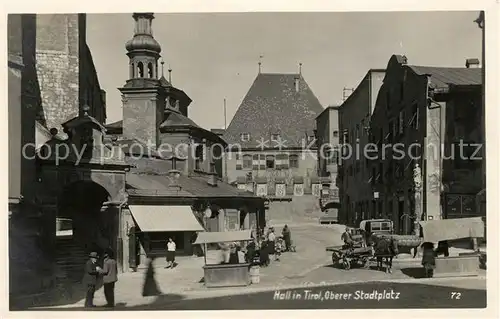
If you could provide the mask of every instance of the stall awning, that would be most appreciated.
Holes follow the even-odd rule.
[[[484,237],[485,226],[480,216],[471,218],[461,218],[453,219],[435,220],[421,221],[420,224],[422,226],[424,242],[432,242],[434,243],[445,240],[451,240],[467,238],[479,238]]]
[[[231,242],[244,241],[251,240],[251,230],[241,230],[243,231],[238,231],[216,232],[207,232],[199,233],[195,243],[196,244],[221,243],[226,242]]]
[[[204,229],[193,214],[192,210],[190,206],[147,206],[131,205],[129,208],[135,221],[138,225],[142,232],[163,232],[186,231],[203,231]]]

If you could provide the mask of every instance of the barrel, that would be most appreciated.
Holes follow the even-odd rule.
[[[252,284],[258,284],[260,281],[260,266],[256,265],[252,266],[251,265],[249,272],[250,276],[250,280]]]

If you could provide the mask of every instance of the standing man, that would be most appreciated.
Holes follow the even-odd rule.
[[[90,308],[95,307],[93,301],[97,283],[98,276],[102,270],[97,264],[98,255],[97,252],[91,252],[89,255],[89,259],[85,265],[85,273],[83,278],[83,282],[87,289],[86,295],[85,306],[86,308]]]
[[[115,294],[114,296],[115,283],[118,281],[117,276],[117,264],[114,258],[112,249],[107,249],[104,256],[104,261],[102,275],[103,273],[103,278],[104,292],[107,303],[106,307],[115,307]]]

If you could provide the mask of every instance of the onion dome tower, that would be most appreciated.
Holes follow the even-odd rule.
[[[126,43],[127,56],[130,58],[130,66],[129,79],[158,79],[158,59],[160,58],[161,46],[154,38],[152,32],[152,21],[154,18],[154,13],[134,13],[133,17],[135,21],[134,37]]]

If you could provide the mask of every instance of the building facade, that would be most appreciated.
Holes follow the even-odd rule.
[[[373,190],[379,194],[380,216],[391,218],[395,223],[397,232],[406,234],[418,232],[418,221],[423,220],[480,216],[485,217],[485,212],[480,210],[476,204],[476,195],[483,189],[481,183],[481,159],[474,157],[485,139],[481,131],[481,69],[473,66],[462,68],[428,67],[408,65],[406,57],[393,55],[388,63],[387,70],[370,123],[371,139],[378,147],[377,159],[371,162]]]
[[[61,194],[66,183],[53,175],[45,176],[48,166],[36,156],[41,146],[51,138],[59,140],[69,137],[63,128],[63,124],[84,113],[83,109],[85,105],[92,105],[86,112],[94,117],[99,124],[105,122],[105,93],[100,87],[89,49],[86,43],[86,14],[10,14],[8,18],[8,59],[9,75],[8,79],[9,95],[8,105],[9,123],[9,228],[10,290],[11,294],[20,294],[43,289],[53,283],[54,275],[53,263],[56,253],[55,245],[57,196],[45,196],[42,191],[51,188],[57,194]],[[60,171],[70,172],[67,168]],[[60,179],[66,173],[60,173]]]
[[[316,132],[318,152],[318,174],[322,181],[322,192],[328,192],[327,196],[321,196],[326,199],[320,203],[322,207],[333,206],[338,209],[340,204],[339,193],[337,182],[338,165],[340,148],[338,108],[337,106],[328,106],[316,119]]]
[[[239,189],[222,181],[222,166],[217,164],[216,159],[220,159],[227,144],[218,133],[203,129],[188,117],[188,110],[191,100],[185,92],[176,87],[159,72],[158,65],[161,47],[152,34],[153,13],[134,13],[135,33],[126,46],[130,69],[129,77],[121,91],[123,98],[123,120],[107,125],[108,141],[113,145],[118,145],[124,153],[125,161],[132,167],[126,176],[127,203],[122,206],[118,236],[121,248],[119,258],[121,268],[126,271],[146,266],[149,257],[165,256],[165,242],[170,236],[176,243],[178,253],[192,255],[192,236],[199,231],[225,231],[231,229],[248,229],[253,226],[263,228],[265,224],[264,200],[250,192]]]
[[[316,155],[317,151],[315,132],[315,118],[322,112],[323,108],[301,74],[275,74],[259,73],[224,134],[223,138],[228,142],[228,151],[225,159],[228,182],[237,183],[239,187],[254,191],[260,196],[283,198],[290,198],[312,192],[311,184],[318,184],[317,161]]]
[[[339,216],[341,222],[349,224],[358,224],[360,220],[368,219],[377,215],[377,200],[372,188],[370,164],[364,150],[370,142],[369,135],[370,119],[375,107],[376,100],[385,74],[385,70],[377,69],[370,69],[358,86],[339,108],[339,128],[340,134],[339,141],[342,147],[339,159],[339,163],[337,183],[340,191],[341,209]]]

